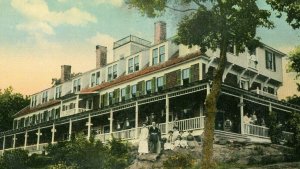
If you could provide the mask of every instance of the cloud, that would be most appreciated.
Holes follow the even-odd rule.
[[[53,29],[50,25],[45,22],[32,22],[28,23],[22,24],[17,25],[17,29],[19,30],[23,30],[29,32],[31,34],[33,34],[41,32],[46,34],[51,35],[55,34]]]
[[[123,0],[96,0],[94,1],[98,4],[109,4],[117,7],[121,7],[123,4]]]
[[[111,62],[113,59],[113,51],[112,53],[113,48],[113,44],[116,40],[115,38],[107,34],[104,34],[97,32],[96,35],[87,39],[88,42],[95,46],[97,45],[106,46],[108,51],[107,55],[108,57],[108,62]]]
[[[96,17],[89,13],[81,10],[75,7],[72,8],[65,11],[58,12],[56,11],[50,11],[47,4],[44,0],[12,0],[11,4],[13,8],[14,8],[28,18],[32,20],[40,21],[42,22],[46,22],[54,26],[56,26],[62,24],[68,24],[76,26],[79,25],[84,25],[90,22],[97,22]]]

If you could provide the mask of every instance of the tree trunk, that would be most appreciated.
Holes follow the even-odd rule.
[[[214,138],[215,118],[217,110],[217,103],[220,92],[221,91],[222,77],[226,66],[227,60],[226,51],[227,53],[227,44],[226,39],[224,39],[220,48],[220,58],[216,72],[215,76],[214,76],[210,94],[206,97],[206,116],[205,120],[204,137],[203,144],[202,157],[201,168],[204,169],[212,169],[216,167],[216,164],[213,159],[213,146]]]

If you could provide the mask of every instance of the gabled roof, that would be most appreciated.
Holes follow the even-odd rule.
[[[148,67],[146,67],[146,68],[128,75],[123,75],[114,80],[110,82],[105,82],[97,86],[90,88],[84,89],[79,93],[84,93],[98,91],[115,85],[123,83],[144,75],[150,74],[161,69],[163,69],[185,61],[200,56],[201,52],[200,51],[196,51],[198,52],[191,53],[187,55],[180,57],[174,57],[167,61],[161,64]]]
[[[45,103],[41,104],[40,104],[35,107],[30,108],[30,105],[29,105],[18,112],[14,115],[15,118],[26,115],[33,112],[40,110],[56,105],[60,104],[61,101],[59,100],[52,100]]]

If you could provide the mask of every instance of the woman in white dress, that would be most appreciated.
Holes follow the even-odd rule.
[[[139,144],[138,152],[140,155],[144,154],[149,153],[148,146],[148,141],[149,131],[147,127],[146,128],[146,123],[143,123],[143,127],[142,127],[140,135]]]

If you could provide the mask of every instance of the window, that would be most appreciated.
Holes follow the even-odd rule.
[[[133,64],[134,58],[132,58],[128,60],[128,73],[130,73],[134,72],[134,68]]]
[[[81,90],[81,79],[79,78],[80,79],[75,79],[73,82],[73,92],[77,92]]]
[[[161,46],[158,48],[153,49],[152,54],[152,65],[156,65],[157,64],[165,61],[165,46],[163,46],[165,45]]]
[[[187,69],[183,69],[182,72],[182,77],[183,83],[184,85],[189,83],[190,70],[188,67]]]
[[[158,91],[162,91],[163,87],[163,77],[158,77],[157,80],[157,89]]]
[[[156,48],[157,49],[153,49],[152,54],[152,65],[154,65],[158,64],[158,49]]]
[[[112,79],[112,67],[108,67],[108,81],[111,81]]]
[[[272,87],[268,87],[267,91],[268,89],[268,93],[273,94],[275,95],[276,93],[275,94],[275,89]]]
[[[164,62],[165,60],[165,46],[161,46],[160,48],[159,46],[159,62]]]
[[[240,88],[247,90],[248,90],[249,86],[249,81],[243,80],[242,80],[240,82]]]
[[[114,65],[113,68],[113,79],[117,78],[117,65]]]
[[[147,80],[149,81],[146,81],[146,93],[149,94],[151,93],[151,89],[152,83],[151,85],[151,80]]]
[[[276,67],[275,54],[271,52],[266,50],[265,53],[266,67],[267,69],[271,70],[276,71]]]
[[[36,95],[32,96],[31,108],[32,107],[33,107],[37,105],[37,95]]]
[[[100,72],[94,72],[96,73],[92,73],[91,76],[91,82],[90,86],[92,87],[100,84]]]
[[[125,87],[124,89],[123,87],[121,90],[121,101],[125,101],[126,91]]]
[[[136,97],[137,87],[136,85],[133,85],[131,90],[132,98],[135,98]]]
[[[56,99],[61,97],[62,90],[62,86],[58,86],[57,88],[56,86],[55,93],[55,97]]]
[[[109,105],[112,105],[113,103],[113,92],[110,92],[109,95]]]
[[[48,91],[44,91],[46,92],[43,92],[42,97],[42,103],[44,103],[48,101]]]
[[[134,71],[138,71],[139,69],[139,56],[135,56],[134,59]]]

